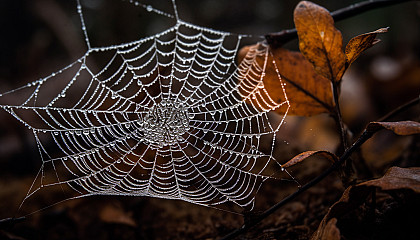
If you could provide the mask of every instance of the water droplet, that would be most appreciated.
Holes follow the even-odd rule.
[[[112,92],[111,95],[112,100],[113,99],[117,98],[117,96],[115,92]]]
[[[153,10],[153,7],[150,5],[147,5],[146,9],[149,13],[150,12]]]

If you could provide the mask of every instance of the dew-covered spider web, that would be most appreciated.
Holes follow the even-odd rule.
[[[282,107],[287,114],[289,103],[282,83],[284,97],[273,99],[264,87],[265,70],[269,67],[277,69],[269,48],[264,42],[250,48],[243,59],[237,64],[237,53],[243,41],[250,36],[218,31],[185,22],[178,17],[175,1],[172,1],[174,13],[167,13],[139,2],[129,1],[134,5],[142,7],[144,11],[174,19],[174,25],[160,33],[128,43],[103,47],[91,46],[85,24],[81,2],[77,0],[77,8],[87,47],[86,53],[77,60],[60,70],[17,89],[0,94],[0,106],[33,132],[38,150],[42,160],[42,166],[24,202],[45,188],[58,187],[70,195],[66,199],[95,195],[147,196],[170,199],[178,199],[205,206],[215,206],[230,201],[241,207],[252,209],[255,196],[263,181],[274,176],[273,172],[284,171],[273,155],[275,144],[285,116],[275,117],[272,111]],[[99,67],[92,59],[100,58],[107,63]],[[257,62],[256,58],[266,59],[263,63]],[[277,70],[278,82],[282,81]]]

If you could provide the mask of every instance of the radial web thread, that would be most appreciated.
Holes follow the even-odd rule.
[[[77,2],[88,49],[81,58],[60,70],[20,88],[0,94],[0,107],[20,121],[33,132],[42,161],[42,166],[25,200],[46,187],[60,186],[64,191],[74,193],[73,197],[81,197],[89,195],[117,195],[146,196],[181,200],[207,206],[213,206],[226,202],[232,202],[244,208],[252,208],[255,196],[262,182],[272,176],[266,172],[267,168],[282,168],[273,157],[277,134],[284,121],[284,116],[274,119],[271,112],[278,108],[290,108],[284,88],[282,101],[272,99],[264,87],[265,69],[275,63],[267,45],[263,42],[250,48],[243,60],[237,64],[237,53],[242,41],[249,36],[218,31],[184,22],[175,15],[164,13],[149,6],[141,5],[148,11],[175,18],[175,25],[161,33],[129,43],[97,48],[90,46],[79,0]],[[100,67],[94,62],[94,58],[106,59],[106,64]],[[256,58],[265,59],[262,65]]]

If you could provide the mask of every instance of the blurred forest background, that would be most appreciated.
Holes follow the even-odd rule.
[[[11,239],[213,239],[241,226],[243,221],[240,215],[181,202],[139,197],[90,197],[60,204],[39,212],[10,229],[0,230],[0,238]],[[341,30],[345,44],[354,36],[384,27],[390,27],[390,31],[377,37],[383,41],[366,52],[352,66],[343,78],[341,97],[344,121],[356,136],[369,121],[373,121],[405,102],[420,95],[420,2],[412,1],[371,11],[336,23],[336,27]],[[45,76],[64,67],[84,54],[87,50],[76,10],[76,1],[62,0],[6,0],[0,2],[0,92],[5,92]],[[177,0],[177,5],[180,18],[190,23],[230,32],[255,35],[255,41],[263,40],[265,34],[293,28],[293,10],[299,1],[267,0]],[[38,171],[41,162],[32,132],[3,110],[0,114],[0,220],[14,215]],[[114,0],[81,0],[89,35],[93,46],[105,46],[134,40],[160,32],[174,23],[169,19],[149,12],[126,1]],[[344,189],[337,175],[331,177],[279,211],[247,235],[248,239],[305,239],[312,234],[330,205],[339,199]],[[286,126],[280,133],[283,141],[279,146],[285,161],[304,150],[328,150],[334,152],[337,146],[338,136],[333,123],[326,114],[308,118],[288,116]],[[418,166],[420,144],[419,136],[399,137],[387,132],[380,132],[362,148],[367,176],[379,178],[390,165]],[[268,182],[257,197],[257,209],[264,210],[290,193],[282,189],[273,182]],[[326,166],[312,161],[299,166],[293,174],[302,179],[314,177]],[[146,0],[140,2],[169,13],[173,13],[171,0]],[[330,1],[313,1],[332,11],[360,1]],[[285,45],[289,49],[298,50],[296,39]],[[413,117],[413,112],[400,116],[400,120]],[[35,206],[28,206],[33,211],[40,210]],[[406,160],[417,159],[417,163]],[[408,152],[413,155],[404,156]]]

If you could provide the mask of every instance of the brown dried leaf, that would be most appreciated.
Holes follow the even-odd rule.
[[[370,193],[370,189],[365,187],[359,188],[356,186],[349,186],[344,192],[341,198],[331,206],[321,222],[318,228],[314,233],[311,240],[320,240],[330,219],[337,218],[337,219],[361,205],[366,199]]]
[[[334,107],[330,81],[315,72],[311,64],[305,59],[301,53],[291,51],[281,48],[270,49],[275,60],[277,68],[279,69],[281,77],[286,84],[286,93],[290,103],[290,108],[287,114],[303,116],[311,116],[323,113],[329,113]],[[266,67],[266,72],[263,80],[264,84],[272,99],[282,101],[283,97],[283,90],[276,71],[274,65],[270,63]],[[240,61],[252,46],[246,46],[240,50],[238,57]],[[284,108],[279,108],[275,110],[280,114],[284,114]],[[262,57],[257,57],[255,61],[258,61],[261,65],[264,60]]]
[[[341,217],[357,208],[365,202],[371,191],[375,188],[379,188],[384,191],[389,191],[410,190],[418,194],[420,193],[420,167],[408,168],[391,167],[386,174],[381,178],[364,182],[357,185],[348,187],[344,192],[340,200],[333,204],[321,222],[317,230],[312,237],[312,240],[320,240],[326,230],[327,226],[331,219],[337,218],[339,220]]]
[[[324,228],[320,238],[322,240],[339,240],[341,239],[340,230],[336,227],[337,219],[335,218],[333,218],[329,220]]]
[[[367,131],[370,131],[375,132],[382,129],[392,130],[395,134],[400,135],[407,135],[420,134],[420,124],[419,122],[411,121],[400,121],[398,122],[373,122],[369,123],[367,127]]]
[[[380,40],[376,39],[376,35],[379,33],[385,33],[387,32],[389,28],[382,28],[375,31],[363,34],[362,34],[351,39],[347,45],[345,50],[346,60],[346,68],[352,64],[364,51],[376,44],[380,42]]]
[[[327,113],[331,112],[334,106],[331,88],[331,84],[329,80],[318,74],[314,70],[312,66],[301,53],[291,51],[281,48],[277,48],[272,51],[281,75],[282,79],[287,83],[286,88],[286,92],[291,104],[289,114],[303,116],[311,116],[322,113]]]
[[[420,193],[420,167],[407,168],[391,167],[385,174],[382,178],[372,180],[361,183],[359,186],[377,187],[385,191],[405,189],[411,190],[417,193]]]
[[[287,168],[293,166],[298,163],[310,157],[319,157],[327,159],[331,161],[332,162],[336,162],[338,159],[336,155],[330,152],[326,151],[307,151],[297,155],[290,160],[284,164],[282,164],[282,167]]]
[[[299,41],[299,47],[304,56],[313,64],[315,71],[332,81],[339,81],[344,73],[345,67],[345,56],[343,50],[343,39],[340,31],[335,28],[333,19],[328,10],[311,2],[303,1],[296,6],[294,13],[294,20],[298,35]]]

